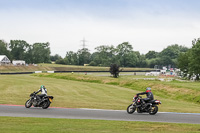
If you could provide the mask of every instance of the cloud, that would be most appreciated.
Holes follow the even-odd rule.
[[[140,51],[142,53],[146,53],[150,50],[160,51],[168,45],[175,44],[184,45],[190,47],[193,39],[199,37],[200,25],[199,9],[197,8],[198,1],[193,0],[189,2],[175,0],[161,1],[155,0],[151,1],[143,0],[139,1],[129,0],[111,0],[107,1],[103,0],[99,1],[83,0],[78,0],[74,2],[61,0],[57,2],[51,0],[49,1],[42,1],[37,0],[31,3],[23,1],[19,1],[13,6],[13,0],[3,3],[0,0],[0,14],[1,18],[0,25],[1,30],[0,35],[1,39],[8,41],[15,39],[19,39],[24,40],[31,44],[38,42],[50,42],[52,54],[59,54],[64,57],[67,51],[77,51],[82,48],[80,39],[81,41],[85,36],[87,47],[94,53],[94,48],[101,45],[113,45],[115,46],[126,41],[130,42],[133,46],[134,50]]]

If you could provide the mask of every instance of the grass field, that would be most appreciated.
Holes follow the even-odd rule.
[[[104,67],[88,66],[82,66],[66,65],[56,64],[52,64],[40,63],[42,64],[37,64],[37,66],[30,65],[28,66],[0,66],[0,73],[9,72],[26,72],[43,71],[109,71],[109,67]],[[122,67],[119,69],[125,70],[123,71],[140,70],[152,70],[149,68],[126,68],[128,67],[124,68]]]
[[[133,76],[135,75],[122,76],[116,79],[108,76],[104,76],[98,73],[86,75],[82,73],[78,74],[74,73],[74,74],[69,73],[63,74],[46,74],[22,75],[0,75],[1,84],[0,85],[0,104],[11,104],[24,105],[25,101],[29,99],[29,94],[39,89],[40,85],[45,85],[48,90],[48,94],[55,97],[51,106],[57,107],[80,108],[114,109],[121,110],[126,110],[126,108],[131,102],[133,96],[137,93],[145,90],[146,86],[151,86],[155,95],[154,97],[162,101],[162,105],[159,107],[159,111],[168,112],[183,112],[200,113],[200,108],[198,100],[186,100],[192,98],[199,97],[199,82],[180,82],[176,81],[168,82],[163,82],[156,80],[138,80],[138,78],[145,78],[142,76]],[[140,133],[147,132],[155,133],[182,132],[180,133],[189,132],[200,132],[199,124],[177,124],[173,123],[143,122],[119,121],[89,120],[62,119],[44,118],[33,118],[11,117],[0,117],[0,132],[4,133],[41,132],[65,132],[74,133],[83,132],[87,133],[104,132],[136,132]]]
[[[147,133],[145,132],[154,133],[187,133],[195,133],[200,132],[200,129],[199,124],[186,124],[166,123],[162,123],[144,122],[116,121],[94,120],[89,120],[67,119],[45,118],[33,118],[11,117],[0,117],[1,118],[0,123],[0,129],[1,133],[28,133],[26,132],[33,133],[37,132],[48,133],[65,133],[63,132],[72,133],[105,133],[114,133],[112,132],[121,133]]]
[[[145,91],[145,88],[149,86],[150,87],[152,87],[154,94],[160,97],[167,99],[178,100],[182,102],[182,101],[200,104],[200,87],[199,89],[200,82],[186,82],[178,81],[174,80],[170,82],[164,82],[157,80],[136,80],[140,77],[139,79],[140,79],[145,76],[139,76],[130,75],[121,76],[118,78],[113,78],[111,77],[87,75],[79,74],[71,74],[67,73],[69,74],[38,74],[35,76],[44,77],[49,77],[58,79],[62,79],[69,80],[86,82],[93,83],[106,84],[118,86],[131,89],[132,90],[141,91]]]
[[[46,71],[55,70],[53,68],[41,66],[34,66],[30,65],[32,66],[0,66],[0,73],[11,72],[27,72],[42,71]]]
[[[59,107],[82,108],[112,109],[121,110],[126,110],[126,108],[132,101],[132,97],[137,93],[145,90],[146,86],[151,86],[155,95],[154,97],[162,101],[162,105],[159,107],[159,111],[168,112],[187,112],[200,113],[200,108],[199,103],[185,99],[180,96],[188,93],[189,97],[195,92],[197,91],[197,93],[193,95],[198,95],[198,83],[193,83],[193,88],[187,89],[183,93],[178,91],[176,92],[177,88],[175,87],[170,87],[169,82],[153,81],[148,81],[132,80],[131,75],[126,78],[122,76],[118,79],[112,78],[113,77],[92,76],[80,74],[36,74],[35,76],[29,75],[1,75],[0,78],[1,83],[0,88],[1,93],[0,94],[0,104],[17,104],[24,105],[25,101],[29,99],[29,94],[39,89],[40,85],[44,85],[47,87],[49,95],[53,95],[55,98],[51,106]],[[172,82],[172,86],[174,86],[180,83]],[[167,89],[166,88],[173,90],[166,91],[161,88]],[[174,94],[175,93],[180,97],[175,97]],[[131,83],[128,82],[131,80]]]

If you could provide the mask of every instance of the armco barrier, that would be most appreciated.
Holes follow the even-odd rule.
[[[33,72],[12,72],[0,73],[0,75],[10,75],[14,74],[12,75],[17,74],[26,74],[41,73],[68,73],[75,72],[82,73],[80,72],[86,73],[87,72],[88,73],[93,72],[91,73],[105,72],[111,72],[109,71],[37,71]],[[156,70],[136,70],[134,71],[120,71],[123,72],[151,72]]]
[[[98,72],[96,73],[101,72],[111,72],[109,71],[53,71],[56,73],[65,73],[78,72],[89,72],[87,73],[92,72]],[[135,70],[133,71],[119,71],[122,72],[151,72],[156,70]]]
[[[47,73],[54,73],[54,71],[47,71]]]
[[[42,71],[35,71],[35,73],[42,73]]]
[[[0,75],[8,75],[21,74],[33,74],[35,72],[14,72],[12,73],[0,73]]]

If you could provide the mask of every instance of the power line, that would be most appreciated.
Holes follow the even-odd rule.
[[[85,39],[84,37],[83,40],[80,41],[84,43],[81,45],[84,49],[87,45],[86,44],[87,41]]]

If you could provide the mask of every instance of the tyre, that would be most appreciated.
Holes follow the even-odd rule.
[[[32,105],[31,99],[30,99],[26,101],[25,106],[26,108],[30,108]]]
[[[50,105],[50,102],[49,101],[45,101],[42,106],[43,109],[47,109]]]
[[[158,106],[154,105],[153,104],[152,108],[149,113],[151,115],[155,115],[158,111]]]
[[[132,104],[128,106],[127,109],[127,113],[131,114],[135,112],[136,108],[136,106]]]

